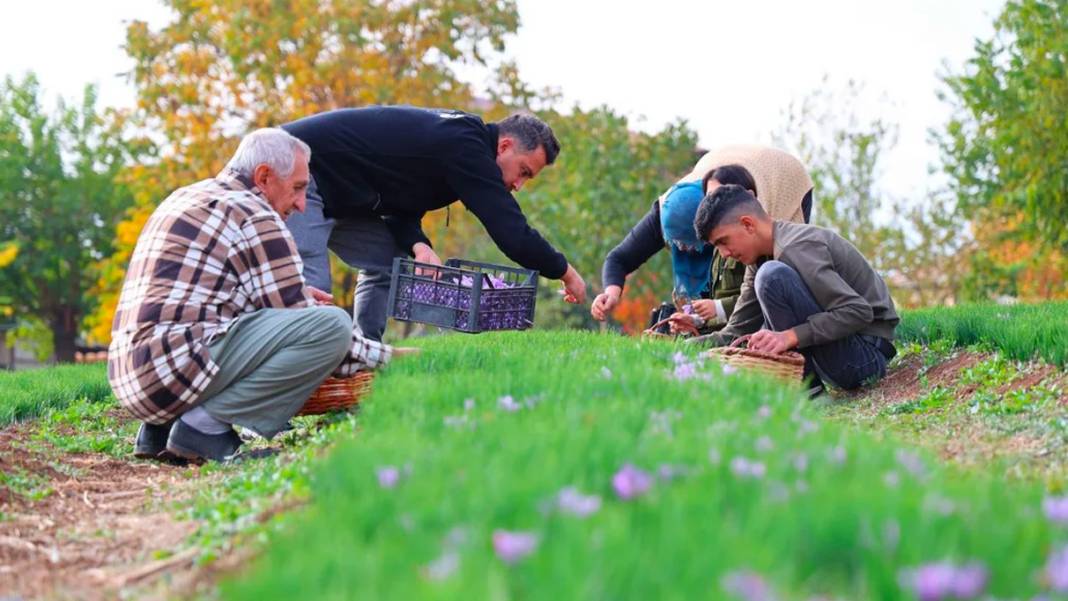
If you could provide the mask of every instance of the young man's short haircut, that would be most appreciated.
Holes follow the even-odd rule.
[[[754,195],[740,185],[729,184],[721,186],[703,199],[697,209],[694,226],[699,240],[707,241],[712,230],[721,225],[732,223],[741,216],[748,214],[765,221],[769,217]]]

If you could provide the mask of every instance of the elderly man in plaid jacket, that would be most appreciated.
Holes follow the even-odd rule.
[[[293,210],[303,211],[309,178],[310,148],[281,129],[260,129],[246,136],[222,174],[175,191],[155,210],[142,231],[129,266],[114,321],[108,364],[109,382],[122,405],[143,422],[135,444],[135,456],[154,459],[224,460],[234,455],[242,442],[231,426],[237,425],[269,438],[281,431],[318,385],[332,373],[342,376],[387,364],[395,349],[353,333],[353,319],[342,309],[330,305],[331,295],[305,285],[299,253],[283,221]]]

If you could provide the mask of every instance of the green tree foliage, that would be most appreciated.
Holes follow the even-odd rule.
[[[1068,230],[1063,226],[1068,219],[1068,71],[1068,0],[1016,0],[1008,2],[996,22],[993,38],[975,42],[974,54],[961,72],[943,76],[948,90],[940,96],[954,107],[954,116],[938,136],[944,165],[961,211],[971,220],[973,232],[979,244],[967,284],[970,295],[981,298],[1005,294],[1023,299],[1068,298]]]
[[[72,106],[61,101],[52,113],[42,105],[40,84],[32,74],[17,82],[9,76],[0,85],[0,239],[7,248],[18,248],[0,269],[0,297],[8,298],[15,317],[38,317],[51,329],[56,358],[62,361],[72,361],[81,319],[93,306],[93,298],[87,292],[96,279],[92,264],[110,252],[116,224],[130,203],[130,195],[115,183],[116,174],[136,149],[121,138],[118,124],[96,110],[96,90],[87,88],[79,105]]]
[[[174,189],[216,174],[230,156],[242,134],[255,127],[271,126],[322,111],[373,104],[394,104],[475,109],[475,91],[457,74],[461,66],[499,67],[490,73],[491,97],[523,98],[527,91],[516,79],[515,65],[497,64],[507,36],[519,28],[515,1],[425,0],[386,3],[375,0],[220,0],[211,2],[164,0],[176,17],[157,31],[138,20],[128,25],[125,49],[135,63],[130,77],[138,92],[137,120],[148,130],[162,134],[164,143],[157,163],[132,169],[128,176],[136,194],[136,206],[119,229],[116,251],[103,268],[100,307],[92,319],[94,338],[106,340],[125,269],[140,229],[157,204]],[[334,289],[341,299],[351,299],[351,290]],[[337,281],[352,283],[351,271]]]
[[[893,199],[879,185],[881,164],[886,152],[896,143],[897,125],[881,117],[865,118],[857,109],[867,98],[863,84],[852,80],[839,90],[826,77],[818,89],[787,106],[784,127],[773,134],[777,145],[796,154],[807,166],[814,182],[812,222],[834,230],[853,243],[886,279],[898,303],[908,306],[920,306],[955,301],[961,287],[967,261],[960,260],[971,248],[952,199],[933,191],[924,199]]]
[[[949,93],[941,95],[957,109],[940,138],[946,172],[952,177],[960,208],[970,213],[1000,215],[1024,214],[1017,232],[1031,238],[1040,237],[1063,250],[1068,249],[1068,168],[1068,26],[1068,0],[1016,0],[1008,2],[995,23],[995,35],[989,40],[976,40],[974,51],[963,72],[943,77]]]

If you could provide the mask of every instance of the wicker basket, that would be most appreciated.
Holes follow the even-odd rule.
[[[740,368],[755,370],[768,374],[787,381],[800,382],[802,378],[805,361],[803,356],[796,352],[790,351],[780,354],[773,354],[736,346],[745,343],[748,339],[748,335],[737,340],[733,346],[715,348],[707,351],[707,356],[718,360],[725,364]]]
[[[329,377],[311,395],[297,415],[316,415],[336,411],[349,409],[359,403],[360,399],[369,393],[374,376],[374,371],[360,371],[355,376],[342,379]]]

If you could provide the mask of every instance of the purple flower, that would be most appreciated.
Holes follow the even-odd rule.
[[[464,400],[464,411],[469,412],[475,409],[475,400],[472,398],[468,398]]]
[[[1045,571],[1050,587],[1056,592],[1068,592],[1068,545],[1065,545],[1059,550],[1050,555],[1046,565]]]
[[[450,576],[459,568],[460,562],[459,554],[455,551],[450,550],[445,552],[440,556],[429,563],[423,570],[425,577],[430,580],[437,581],[445,580]]]
[[[561,490],[557,496],[557,505],[561,511],[579,517],[586,517],[595,513],[601,508],[602,501],[600,497],[596,495],[585,495],[580,492],[574,487],[568,487]]]
[[[761,419],[767,419],[771,414],[771,408],[767,405],[763,405],[758,409],[757,416]]]
[[[603,378],[607,379],[611,379],[613,374],[611,370],[605,366],[601,366],[601,374]]]
[[[690,362],[689,358],[681,352],[677,352],[672,357],[673,361],[676,365],[688,363]]]
[[[492,533],[492,543],[496,556],[506,563],[513,564],[521,560],[535,551],[539,542],[537,535],[528,532],[508,531],[498,529]]]
[[[763,477],[766,473],[766,466],[761,462],[755,461],[751,461],[744,457],[735,457],[730,463],[730,468],[733,473],[740,477],[750,477],[758,479]]]
[[[738,368],[732,365],[727,364],[723,364],[721,367],[722,374],[728,376],[738,371]]]
[[[498,408],[507,412],[514,412],[519,410],[523,407],[510,395],[506,395],[498,399]]]
[[[839,446],[833,447],[828,450],[828,457],[831,462],[840,465],[845,463],[847,455],[846,449],[840,445]]]
[[[971,599],[983,594],[987,581],[987,571],[981,564],[973,563],[963,566],[958,566],[949,562],[938,562],[902,571],[899,577],[899,582],[914,593],[922,601],[939,601],[945,599]]]
[[[759,574],[751,571],[735,571],[725,575],[720,583],[727,593],[748,601],[773,601],[775,597],[770,587]]]
[[[900,479],[896,471],[889,471],[884,474],[883,479],[885,485],[892,488],[896,488],[900,484]]]
[[[1049,497],[1045,498],[1042,505],[1045,516],[1051,521],[1060,524],[1064,524],[1068,525],[1068,496],[1062,497]]]
[[[653,482],[652,476],[630,464],[626,464],[612,477],[612,485],[615,492],[620,499],[627,500],[637,497],[647,492],[650,488]]]
[[[383,488],[390,489],[394,488],[398,483],[400,479],[400,473],[399,469],[393,466],[384,466],[376,470],[376,474],[379,485]]]
[[[764,435],[759,437],[755,444],[755,447],[758,452],[767,452],[773,450],[775,445],[770,437]]]
[[[895,453],[895,459],[902,467],[916,478],[923,478],[926,473],[926,469],[920,456],[912,452],[898,449]]]
[[[668,464],[660,464],[657,469],[657,477],[663,481],[670,481],[680,477],[686,476],[689,472],[688,467]]]
[[[793,465],[795,469],[799,472],[803,472],[807,470],[808,464],[808,458],[806,454],[802,453],[797,453],[793,458]]]
[[[686,362],[688,363],[681,363],[677,364],[672,375],[676,380],[685,381],[690,379],[696,376],[696,370],[694,364]]]

